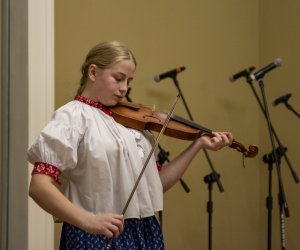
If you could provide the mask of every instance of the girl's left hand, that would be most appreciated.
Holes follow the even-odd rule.
[[[208,149],[214,151],[220,150],[221,149],[232,144],[233,138],[232,134],[229,132],[212,132],[211,136],[203,136],[198,139],[197,139],[201,145],[202,148]]]

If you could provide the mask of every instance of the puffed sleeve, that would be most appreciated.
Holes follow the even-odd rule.
[[[33,174],[39,173],[48,175],[52,178],[59,184],[60,184],[59,176],[63,171],[72,169],[76,167],[78,157],[77,150],[79,144],[83,137],[84,131],[84,124],[82,116],[78,115],[76,110],[59,110],[54,115],[51,120],[41,132],[33,143],[29,148],[27,153],[28,161],[34,165],[32,173]]]

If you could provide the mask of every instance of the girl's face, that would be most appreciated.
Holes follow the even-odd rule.
[[[120,102],[125,95],[128,89],[130,83],[133,79],[134,74],[135,70],[135,65],[133,61],[129,60],[122,60],[114,64],[105,70],[98,68],[95,64],[91,64],[89,70],[89,78],[91,82],[90,87],[85,89],[85,90],[82,95],[94,101],[99,102],[107,106],[113,106]]]

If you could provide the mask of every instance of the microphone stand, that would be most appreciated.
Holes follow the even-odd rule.
[[[212,192],[212,185],[214,182],[219,180],[220,176],[220,175],[215,172],[213,172],[210,174],[205,176],[204,178],[204,182],[208,184],[208,200],[207,204],[208,220],[208,249],[211,250],[212,248],[212,215],[213,211]]]
[[[253,85],[252,81],[250,77],[248,77],[246,81],[249,83],[249,87],[250,86],[253,93],[266,119],[267,119],[267,116],[266,111],[255,89]],[[299,179],[297,174],[294,170],[288,158],[286,153],[284,151],[283,156],[289,168],[295,182],[295,183],[299,183]],[[284,148],[284,147],[279,139],[279,138],[270,120],[270,127],[276,141],[279,146]]]
[[[266,199],[266,205],[268,212],[268,250],[271,250],[272,248],[272,210],[273,206],[272,189],[272,176],[273,164],[275,163],[274,152],[269,153],[271,154],[267,154],[263,156],[263,161],[264,163],[268,163],[268,169],[269,173],[268,177],[269,181],[268,190],[268,196]],[[287,148],[284,148],[280,146],[276,148],[276,154],[278,155],[279,163],[281,158],[282,157],[284,152],[286,152]]]
[[[158,155],[158,162],[162,167],[165,161],[170,162],[169,157],[168,159],[169,153],[170,152],[165,151],[160,145],[159,143],[158,146],[158,147],[160,151]],[[184,190],[188,193],[190,192],[190,188],[188,186],[182,178],[180,178],[180,182]],[[125,97],[128,102],[132,102],[132,100],[129,95],[131,91],[131,87],[129,87],[127,92],[125,96]],[[162,229],[163,219],[163,212],[161,211],[159,211],[159,220],[161,229]]]
[[[265,113],[265,117],[267,122],[270,139],[272,147],[272,149],[274,160],[277,172],[278,181],[279,189],[278,199],[279,203],[280,222],[281,242],[281,249],[285,249],[285,238],[284,221],[285,217],[289,217],[290,216],[288,207],[285,195],[282,179],[279,162],[279,158],[278,153],[275,148],[274,134],[272,131],[270,116],[268,111],[268,107],[266,101],[266,97],[264,88],[263,75],[258,81],[261,90],[263,102]]]
[[[286,101],[285,103],[284,101],[285,106],[291,111],[299,118],[300,118],[300,114]]]
[[[208,236],[208,249],[211,250],[212,248],[212,210],[213,206],[211,190],[212,190],[212,183],[216,181],[220,192],[224,192],[224,189],[219,178],[220,176],[215,170],[211,160],[208,153],[206,149],[202,149],[205,155],[210,167],[212,171],[212,173],[204,178],[204,181],[208,184],[209,196],[209,200],[207,203],[207,210],[209,218],[208,219],[208,224],[209,229]],[[187,104],[178,82],[176,75],[172,77],[171,77],[180,95],[190,120],[194,121],[194,120]]]

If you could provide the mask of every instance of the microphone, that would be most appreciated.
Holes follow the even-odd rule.
[[[255,68],[256,67],[250,67],[248,68],[247,68],[229,77],[229,81],[233,82],[241,77],[245,77],[248,78],[250,74]]]
[[[174,78],[177,74],[185,70],[186,69],[183,65],[182,67],[179,67],[169,71],[155,76],[154,79],[155,82],[158,82],[168,77]]]
[[[276,58],[273,63],[270,64],[266,66],[260,70],[255,73],[250,75],[248,79],[250,78],[250,80],[258,80],[264,77],[265,74],[279,66],[281,66],[281,64],[282,60],[280,58]]]
[[[292,95],[293,94],[289,93],[287,94],[282,96],[274,100],[273,100],[272,104],[274,105],[272,106],[276,106],[281,103],[286,103]]]

